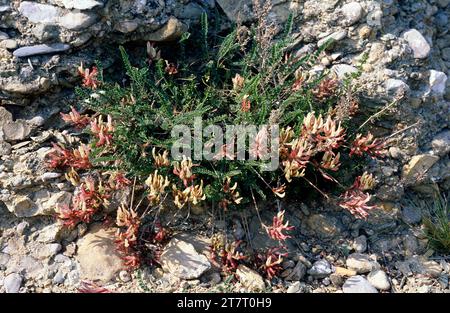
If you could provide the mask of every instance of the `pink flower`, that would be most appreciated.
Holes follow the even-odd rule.
[[[281,211],[277,213],[277,215],[273,217],[273,221],[272,225],[268,227],[264,225],[264,227],[269,236],[270,237],[275,240],[282,241],[286,240],[287,239],[292,237],[283,233],[285,231],[289,231],[294,229],[294,226],[288,226],[289,222],[284,223],[284,217],[285,211]]]
[[[229,160],[233,160],[235,159],[234,150],[234,140],[233,142],[229,144],[225,144],[221,146],[220,151],[212,158],[215,160],[220,160],[224,158],[228,159]]]
[[[257,134],[253,142],[251,143],[250,148],[250,154],[257,159],[258,158],[262,159],[266,156],[267,152],[267,139],[268,135],[267,128],[263,127]]]
[[[248,95],[245,95],[242,100],[241,105],[241,111],[244,112],[249,112],[251,107],[251,103],[249,99],[248,100]]]
[[[343,201],[340,201],[339,206],[346,209],[350,211],[350,213],[356,216],[359,216],[365,219],[369,215],[368,211],[373,209],[377,207],[368,205],[368,203],[371,199],[371,195],[369,193],[365,193],[362,189],[360,181],[362,176],[358,176],[355,180],[354,184],[340,197]]]
[[[92,67],[92,70],[86,69],[84,69],[82,62],[81,64],[78,68],[78,71],[80,75],[83,79],[83,86],[95,89],[98,87],[99,82],[97,78],[98,74],[98,70],[96,66]]]
[[[112,117],[108,114],[106,125],[104,122],[102,116],[98,117],[97,119],[93,119],[91,122],[91,130],[94,135],[98,138],[98,142],[96,143],[96,147],[100,147],[105,145],[106,144],[107,146],[111,145],[112,138],[114,130],[114,128],[112,122]]]
[[[90,122],[90,118],[86,115],[81,115],[72,105],[71,107],[71,112],[67,114],[61,113],[63,112],[60,113],[63,120],[67,123],[73,124],[76,129],[81,130],[85,128]]]
[[[361,135],[363,134],[358,134],[352,144],[350,154],[348,155],[352,156],[354,154],[360,156],[362,156],[365,152],[373,158],[383,156],[386,152],[384,149],[384,143],[379,139],[374,139],[373,135],[369,132],[366,137]]]

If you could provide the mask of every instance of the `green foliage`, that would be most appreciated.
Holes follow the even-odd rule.
[[[242,35],[242,26],[236,27],[225,36],[210,30],[208,18],[205,13],[200,19],[200,29],[193,29],[191,33],[185,33],[170,51],[161,50],[162,59],[154,59],[143,67],[134,65],[124,47],[119,47],[128,80],[125,85],[103,81],[98,97],[93,97],[84,89],[78,88],[78,94],[83,100],[82,104],[98,113],[111,116],[115,124],[113,151],[107,155],[95,155],[97,163],[116,159],[115,166],[129,175],[144,179],[156,169],[152,155],[153,147],[158,151],[170,150],[172,144],[171,131],[175,125],[183,124],[193,128],[195,119],[201,117],[204,125],[212,124],[227,125],[257,125],[278,124],[281,128],[291,126],[298,135],[304,116],[309,112],[326,113],[335,103],[328,102],[318,103],[312,92],[326,76],[320,75],[303,82],[298,90],[293,91],[293,85],[299,81],[299,73],[305,73],[326,47],[326,44],[312,54],[298,57],[289,52],[292,40],[290,35],[293,21],[291,16],[277,40],[271,40],[269,45],[258,40],[255,25]],[[216,162],[204,161],[192,169],[205,183],[205,194],[213,201],[220,201],[224,196],[223,183],[228,176],[238,183],[242,195],[253,193],[265,199],[267,194],[271,194],[269,183],[276,185],[283,173],[279,171],[267,173],[259,171],[264,162],[259,160],[242,162],[221,160]],[[177,74],[169,73],[166,55],[177,61]],[[240,74],[244,82],[242,86],[234,87],[231,79]],[[249,110],[243,110],[242,103],[245,98],[250,102]],[[172,175],[170,171],[164,170],[163,174]],[[250,201],[249,197],[242,202]]]
[[[433,204],[428,204],[425,206],[427,210],[423,221],[429,241],[432,247],[438,251],[445,253],[450,253],[450,205],[448,201],[445,196],[440,194],[441,193],[436,193],[433,200]]]

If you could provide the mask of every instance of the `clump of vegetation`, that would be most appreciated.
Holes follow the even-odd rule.
[[[443,194],[436,192],[432,204],[427,203],[426,208],[426,213],[423,219],[424,224],[426,233],[429,240],[430,245],[436,250],[443,253],[450,253],[450,205],[447,199]]]
[[[59,218],[70,228],[81,222],[89,223],[95,215],[106,216],[112,200],[117,193],[127,190],[132,192],[131,201],[117,208],[116,218],[118,250],[123,253],[126,267],[137,268],[144,262],[157,263],[159,253],[170,232],[158,219],[161,211],[173,209],[202,212],[210,204],[216,204],[223,211],[244,209],[257,202],[255,198],[288,198],[291,189],[312,188],[356,216],[365,218],[374,206],[369,204],[371,197],[368,192],[376,183],[369,173],[354,173],[355,182],[339,181],[339,170],[352,168],[361,158],[383,156],[384,144],[370,134],[358,134],[351,120],[358,111],[358,103],[347,82],[342,84],[330,73],[314,74],[310,69],[324,48],[308,55],[298,55],[291,50],[291,18],[282,32],[268,19],[268,10],[257,6],[258,24],[250,26],[238,25],[226,35],[210,26],[206,15],[202,15],[198,37],[186,32],[169,52],[150,41],[146,46],[147,60],[132,62],[124,48],[120,48],[128,81],[124,84],[106,80],[99,64],[89,69],[79,66],[82,84],[77,90],[81,104],[90,114],[81,114],[73,107],[71,113],[62,115],[64,120],[89,135],[90,143],[77,147],[64,147],[57,144],[49,155],[49,166],[67,171],[66,177],[76,188],[72,205],[59,208]],[[193,160],[188,156],[175,160],[169,152],[174,142],[171,132],[178,125],[185,125],[194,133],[196,118],[201,118],[203,125],[254,125],[260,127],[258,132],[246,139],[246,156],[253,156],[252,160],[239,160],[233,148],[239,137],[215,151],[213,160]],[[212,243],[211,259],[230,273],[242,262],[252,263],[270,279],[279,273],[285,252],[284,242],[293,228],[284,218],[284,212],[280,210],[274,214],[273,225],[262,225],[271,238],[279,242],[279,246],[270,248],[252,257],[244,254],[242,242],[229,242],[225,237]],[[269,129],[273,124],[280,127],[278,156],[280,165],[273,171],[264,171],[265,159],[269,152],[262,143],[273,135]],[[138,202],[134,192],[143,195]],[[207,139],[214,139],[213,133]]]

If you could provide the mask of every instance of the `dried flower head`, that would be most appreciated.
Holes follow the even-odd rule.
[[[368,203],[371,199],[371,195],[363,191],[366,186],[361,184],[362,178],[360,175],[355,180],[354,184],[340,197],[341,201],[339,202],[339,206],[348,210],[354,215],[358,217],[365,218],[370,214],[367,212],[377,207],[368,205]],[[370,177],[366,176],[364,179],[364,184],[369,183],[370,185]]]
[[[232,272],[236,270],[239,264],[239,262],[248,258],[241,250],[240,247],[243,241],[235,241],[230,243],[223,243],[223,245],[211,246],[211,254],[210,259],[216,266],[221,267],[226,272]],[[216,260],[218,257],[221,264],[218,264]]]
[[[302,76],[301,76],[297,78],[296,79],[293,84],[291,88],[292,91],[295,92],[301,90],[304,84],[305,80],[306,79]]]
[[[272,192],[276,195],[281,198],[284,198],[285,196],[286,185],[284,184],[283,184],[280,186],[272,188]]]
[[[109,189],[114,190],[121,190],[127,187],[131,184],[131,181],[125,177],[125,176],[122,172],[118,171],[108,171],[103,174],[105,174],[109,175],[109,177],[107,183]]]
[[[138,214],[132,209],[128,209],[123,206],[120,206],[117,211],[116,222],[117,226],[122,227],[128,227],[131,225],[139,224]]]
[[[173,63],[169,63],[166,59],[165,61],[166,63],[165,72],[170,75],[174,75],[178,73],[178,71],[177,66]]]
[[[195,185],[190,187],[189,200],[193,205],[196,205],[201,201],[206,199],[206,195],[203,192],[203,180],[201,180],[200,185]]]
[[[303,137],[294,140],[289,146],[288,152],[286,158],[282,162],[284,174],[287,181],[291,182],[293,177],[302,177],[305,175],[305,171],[306,167],[310,160],[313,151],[311,144]]]
[[[375,208],[375,206],[369,206],[368,203],[371,199],[371,196],[367,193],[365,193],[360,190],[350,190],[345,192],[343,196],[341,196],[342,200],[339,202],[339,206],[348,210],[354,215],[364,218],[367,218],[368,214],[367,210],[368,211]]]
[[[183,182],[186,187],[192,183],[196,176],[194,175],[192,171],[192,167],[194,166],[191,159],[183,155],[183,158],[181,162],[174,162],[173,167],[174,167],[173,171],[174,175],[178,176]]]
[[[320,165],[321,168],[326,169],[333,171],[337,171],[339,169],[340,163],[340,153],[335,154],[331,152],[326,151],[323,156]]]
[[[160,202],[161,198],[161,196],[165,191],[166,187],[168,187],[170,183],[168,177],[163,177],[162,175],[158,175],[158,171],[157,170],[150,174],[149,176],[145,182],[145,183],[149,188],[148,200],[154,205]]]
[[[159,168],[160,167],[166,167],[170,165],[170,161],[168,157],[168,153],[169,154],[167,150],[164,150],[162,154],[160,153],[156,153],[156,149],[155,146],[152,150],[152,154],[154,161],[155,166]]]
[[[235,92],[239,92],[244,86],[245,79],[240,74],[236,73],[236,74],[232,79],[233,89]]]
[[[361,134],[357,134],[357,135],[351,146],[350,156],[355,155],[361,156],[366,153],[373,158],[384,156],[386,152],[384,148],[385,144],[379,139],[374,139],[374,136],[369,132],[366,137]]]
[[[244,95],[241,102],[241,111],[244,112],[249,112],[251,108],[251,103],[249,99],[249,95]]]
[[[364,191],[373,189],[375,187],[376,183],[376,182],[372,174],[370,173],[364,172],[362,176],[357,177],[358,183],[360,187],[360,189]]]
[[[262,127],[258,132],[255,137],[253,141],[253,142],[250,143],[250,147],[249,151],[250,155],[256,159],[258,158],[263,160],[266,156],[268,152],[267,142],[268,136],[268,132],[267,127]]]
[[[100,147],[105,145],[106,144],[107,146],[111,145],[114,128],[112,121],[112,117],[109,114],[107,117],[107,122],[105,123],[102,116],[100,116],[97,118],[92,120],[91,123],[91,129],[92,133],[96,136],[98,140],[96,144],[96,147]]]
[[[70,182],[73,186],[78,186],[80,183],[80,178],[77,172],[74,168],[71,168],[71,170],[65,174],[65,176],[66,180]]]
[[[71,167],[75,169],[87,169],[92,167],[89,158],[90,150],[88,146],[81,144],[77,149],[71,150],[67,149],[61,145],[53,143],[53,148],[47,156],[47,165],[51,168],[60,168]]]
[[[313,94],[315,98],[319,101],[323,101],[327,99],[336,94],[336,92],[338,85],[338,81],[335,79],[325,78],[320,82],[318,86],[315,87],[312,91]]]
[[[173,183],[172,187],[172,191],[174,200],[174,203],[178,208],[182,209],[181,208],[188,203],[191,189],[190,187],[187,187],[182,191],[177,188]]]
[[[139,267],[141,263],[141,257],[139,251],[137,250],[138,240],[138,236],[141,223],[140,218],[136,212],[132,209],[127,209],[123,206],[120,206],[117,212],[116,224],[120,227],[116,233],[116,238],[115,242],[118,250],[122,255],[122,258],[126,267],[131,269]]]
[[[229,143],[230,144],[225,144],[220,147],[220,149],[216,155],[214,155],[213,159],[216,160],[221,160],[225,158],[228,160],[234,160],[235,158],[234,146],[235,144],[234,139],[233,142]]]
[[[71,108],[71,112],[67,114],[65,114],[61,112],[60,114],[62,119],[67,123],[69,123],[73,125],[76,129],[81,130],[85,128],[90,123],[90,119],[89,116],[85,115],[81,115],[72,105]]]
[[[242,198],[237,190],[238,185],[236,181],[232,186],[231,183],[231,177],[226,177],[222,189],[226,196],[225,198],[221,200],[219,204],[222,209],[227,210],[229,205],[232,204],[240,204],[243,198]]]
[[[289,225],[289,221],[284,222],[284,217],[285,211],[279,211],[276,216],[273,217],[273,222],[271,226],[268,226],[264,225],[264,227],[270,238],[271,238],[278,241],[283,241],[289,238],[290,238],[290,236],[283,233],[285,231],[289,231],[294,229],[294,226],[287,226]]]
[[[98,70],[96,66],[92,67],[92,70],[86,69],[84,69],[83,64],[82,62],[81,65],[77,68],[78,72],[82,78],[83,80],[83,86],[95,89],[98,87],[99,82],[97,77],[98,75]]]
[[[261,264],[259,268],[265,273],[267,278],[271,279],[279,274],[283,269],[281,265],[284,259],[287,255],[286,251],[283,253],[279,251],[284,247],[275,247],[267,250],[265,254],[257,254],[257,261]]]
[[[152,42],[148,41],[147,44],[147,52],[148,62],[150,66],[153,62],[153,61],[161,59],[161,51],[157,48],[155,46],[155,42]]]

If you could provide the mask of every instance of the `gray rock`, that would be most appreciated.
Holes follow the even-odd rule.
[[[449,285],[449,276],[446,274],[441,275],[438,279],[438,281],[442,289],[446,289]]]
[[[368,277],[367,278],[370,284],[379,290],[389,290],[391,286],[388,278],[386,273],[382,270],[376,269],[369,273]]]
[[[324,239],[330,239],[337,236],[341,233],[338,220],[334,217],[330,215],[326,214],[314,214],[309,216],[306,222],[308,226],[315,234]]]
[[[408,224],[419,224],[422,219],[422,215],[421,208],[417,206],[407,206],[402,209],[402,216],[401,216],[403,221]]]
[[[40,176],[39,179],[45,182],[48,181],[61,177],[62,175],[61,173],[51,172],[47,172]]]
[[[341,10],[345,18],[346,25],[351,25],[357,22],[361,19],[363,12],[363,10],[361,6],[358,2],[351,2],[342,6]]]
[[[355,67],[350,65],[344,64],[336,64],[338,65],[334,65],[331,69],[331,71],[335,73],[340,80],[345,79],[347,76],[352,74],[353,73],[357,73],[358,71],[359,70]]]
[[[57,4],[61,5],[67,9],[90,10],[96,7],[103,6],[103,4],[101,1],[91,0],[56,0]]]
[[[414,184],[417,180],[417,178],[423,175],[439,160],[439,156],[434,155],[430,154],[420,154],[412,157],[408,163],[403,167],[402,176],[405,182],[409,184]]]
[[[4,278],[4,282],[3,282],[5,289],[6,293],[18,293],[20,289],[22,282],[22,278],[19,274],[15,273],[12,273],[10,274]]]
[[[354,248],[356,252],[362,253],[366,251],[367,247],[367,240],[366,236],[362,235],[354,239],[353,248]]]
[[[145,40],[156,41],[160,42],[161,41],[171,41],[175,39],[180,37],[182,33],[184,33],[187,29],[187,25],[186,25],[175,17],[171,17],[165,25],[156,31],[152,33],[145,35]]]
[[[396,79],[389,79],[385,81],[385,88],[388,95],[393,96],[397,95],[399,93],[404,92],[408,93],[410,91],[410,87],[404,82],[400,80]]]
[[[412,50],[413,52],[414,58],[422,59],[427,58],[430,52],[431,48],[429,44],[423,36],[418,30],[414,29],[409,30],[403,34],[403,37],[407,42],[409,46]]]
[[[62,14],[62,10],[59,8],[51,5],[38,3],[29,1],[22,1],[18,9],[23,16],[27,17],[30,22],[37,23],[57,23],[61,14]]]
[[[322,259],[315,262],[314,263],[312,267],[308,270],[308,274],[316,278],[323,278],[328,276],[332,273],[332,269],[331,266],[327,260],[323,259]]]
[[[438,71],[434,70],[430,70],[429,82],[430,90],[435,93],[440,95],[444,94],[446,86],[447,76],[445,73]]]
[[[120,21],[115,27],[116,30],[122,33],[130,33],[134,31],[138,28],[139,25],[137,21],[130,20],[126,20],[124,21]]]
[[[0,41],[0,48],[9,49],[7,50],[12,50],[16,49],[18,45],[16,40],[12,39],[8,39]]]
[[[290,273],[285,279],[287,281],[298,281],[302,280],[306,273],[306,267],[303,263],[299,261],[295,266]]]
[[[350,255],[349,255],[346,261],[346,263],[347,267],[353,269],[358,273],[367,273],[369,272],[377,266],[376,262],[370,259],[368,255],[360,253],[354,253]]]
[[[5,124],[12,121],[12,113],[7,110],[7,109],[1,106],[0,107],[0,127],[4,124]]]
[[[411,234],[407,234],[403,239],[403,243],[405,252],[405,255],[410,256],[411,256],[418,253],[419,249],[419,245],[417,240],[415,236]]]
[[[65,255],[61,254],[57,254],[54,258],[54,261],[57,263],[71,264],[71,259]]]
[[[339,41],[343,39],[347,36],[347,31],[345,30],[339,30],[341,31],[337,31],[319,40],[317,44],[318,47],[322,47],[328,40],[337,41]]]
[[[18,49],[13,52],[13,55],[17,57],[27,57],[35,55],[49,54],[62,52],[66,51],[70,49],[70,45],[61,43],[57,43],[53,44],[43,44],[31,46],[22,47]]]
[[[236,270],[236,274],[239,280],[242,284],[244,286],[248,289],[252,291],[264,291],[265,287],[264,281],[262,277],[255,271],[249,268],[242,264],[240,264]]]
[[[60,25],[68,29],[73,30],[80,30],[90,26],[94,23],[95,23],[97,19],[97,15],[90,13],[84,13],[80,12],[76,13],[70,12],[60,18],[58,22]]]
[[[131,281],[131,276],[129,272],[125,270],[119,272],[119,277],[121,281],[126,283],[127,282]]]
[[[4,40],[9,39],[9,35],[7,33],[0,31],[0,40]]]
[[[446,48],[445,48],[441,50],[441,53],[444,60],[449,61],[450,61],[450,47]]]
[[[378,293],[378,292],[375,287],[372,286],[363,276],[357,275],[358,276],[349,277],[351,278],[347,279],[343,286],[343,292],[346,293]]]
[[[31,131],[31,129],[27,123],[23,121],[19,120],[13,122],[9,122],[5,124],[0,129],[3,130],[4,141],[20,141],[25,139],[30,135]]]
[[[66,276],[64,283],[65,286],[74,286],[80,283],[80,275],[79,271],[75,269],[75,270],[70,271]]]
[[[62,248],[61,244],[57,243],[52,243],[44,245],[38,247],[36,251],[34,251],[37,258],[41,260],[49,259],[50,258],[56,255]]]
[[[184,5],[182,10],[179,15],[180,18],[185,19],[194,19],[200,16],[204,10],[201,6],[195,3],[191,2],[186,5]]]
[[[442,8],[446,8],[450,3],[450,0],[438,0],[436,1],[438,5]]]
[[[95,224],[91,228],[77,243],[78,247],[76,258],[80,265],[81,278],[91,280],[93,281],[98,280],[104,283],[108,282],[116,277],[118,272],[123,269],[123,262],[121,256],[117,251],[115,243],[115,230],[112,228],[106,228],[99,224]]]
[[[429,276],[436,278],[440,276],[443,270],[439,263],[432,261],[426,260],[425,258],[418,256],[414,256],[409,258],[404,261],[399,261],[395,263],[396,268],[400,271],[403,275],[408,276],[412,274],[421,274]]]
[[[43,243],[52,243],[58,240],[58,238],[63,228],[62,225],[58,224],[59,223],[55,223],[44,227],[38,232],[37,241]]]
[[[165,248],[160,257],[160,264],[165,272],[182,279],[197,279],[205,272],[211,268],[211,265],[206,256],[199,254],[195,249],[193,245],[184,241],[174,238],[173,238]]]
[[[6,142],[0,141],[0,155],[2,156],[6,156],[11,154],[11,146],[10,144]]]
[[[11,11],[11,7],[8,5],[0,5],[0,12],[6,12]]]
[[[22,284],[22,276],[16,273],[12,273],[5,277],[4,281],[3,279],[3,284],[5,288],[6,293],[18,293]]]
[[[250,20],[253,16],[251,8],[252,4],[252,0],[216,0],[217,4],[220,6],[227,16],[229,20],[235,22],[239,20],[243,22]]]
[[[27,221],[23,221],[16,226],[16,230],[17,234],[22,235],[24,234],[25,230],[29,227],[29,223]]]
[[[433,139],[431,143],[432,149],[433,149],[433,153],[439,156],[444,156],[450,152],[450,130],[444,130],[436,135]],[[0,146],[1,148],[1,143]]]
[[[368,8],[368,13],[366,19],[367,24],[372,27],[380,27],[382,23],[383,12],[379,3],[377,2],[376,2]]]
[[[52,280],[54,284],[60,284],[64,283],[64,282],[66,278],[67,273],[63,269],[59,269],[55,275]]]
[[[302,286],[301,282],[297,281],[295,282],[289,286],[286,292],[287,293],[298,293],[302,292]]]

